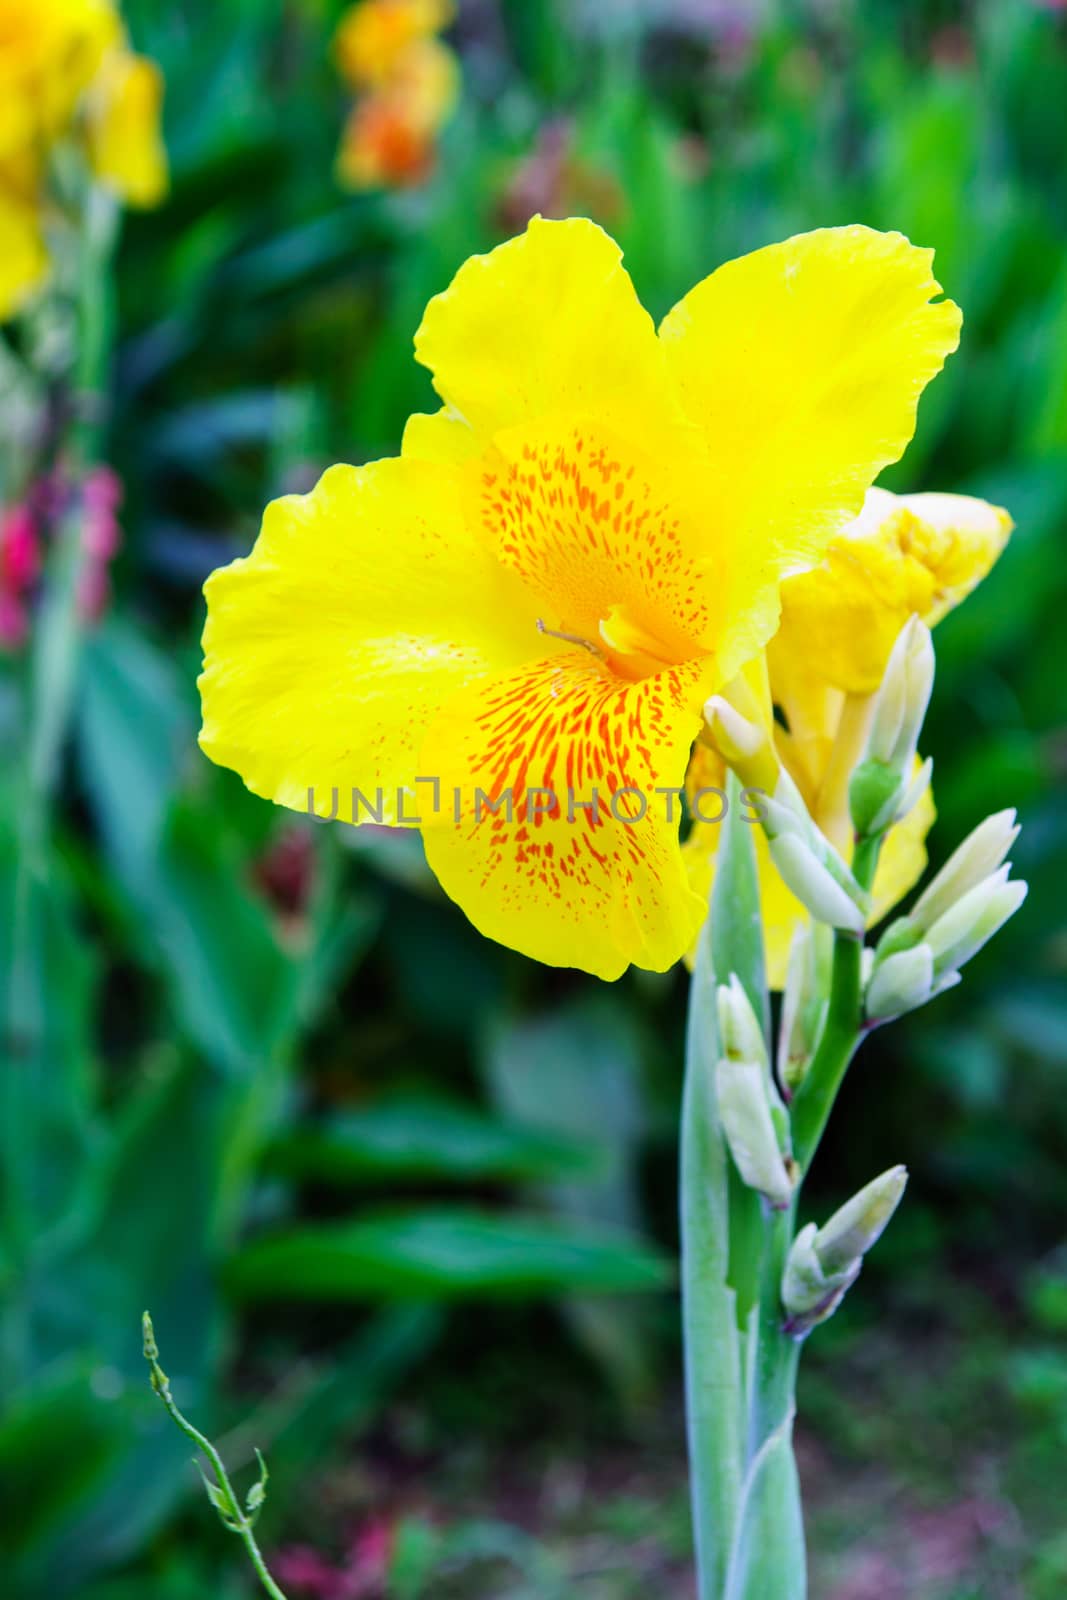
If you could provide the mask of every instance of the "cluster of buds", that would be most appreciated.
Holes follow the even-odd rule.
[[[832,1315],[860,1271],[864,1257],[881,1235],[900,1202],[907,1182],[907,1170],[900,1164],[877,1177],[842,1206],[821,1228],[810,1222],[797,1235],[790,1250],[783,1279],[782,1295],[787,1331],[799,1338]]]
[[[1020,907],[1028,892],[1025,882],[1010,879],[1010,864],[1005,859],[1019,832],[1013,809],[990,815],[968,836],[922,894],[911,913],[892,922],[877,945],[865,993],[865,1010],[869,1022],[881,1022],[916,1008],[959,981],[960,970]]]
[[[705,707],[706,737],[733,769],[757,811],[778,873],[811,916],[794,931],[783,995],[775,1070],[771,1066],[763,1028],[736,973],[717,993],[720,1048],[715,1080],[721,1129],[740,1178],[778,1211],[791,1207],[801,1175],[792,1153],[789,1102],[803,1088],[828,1032],[836,942],[833,929],[863,939],[872,898],[814,821],[796,784],[776,754],[773,729],[743,680],[735,681],[728,697],[716,696]],[[918,899],[911,913],[894,919],[873,949],[863,948],[859,964],[864,1024],[868,1028],[913,1009],[960,981],[960,970],[1019,908],[1028,892],[1025,883],[1011,880],[1007,856],[1019,832],[1013,809],[990,816],[967,838]],[[880,686],[865,711],[866,738],[848,783],[848,800],[856,846],[867,845],[865,885],[885,833],[909,814],[930,781],[931,764],[916,754],[934,679],[934,654],[929,628],[912,616],[894,643]],[[788,1256],[781,1289],[786,1331],[800,1339],[834,1312],[902,1198],[908,1174],[898,1165],[868,1184],[821,1227],[809,1222],[796,1236]]]
[[[813,820],[794,780],[777,759],[770,736],[757,720],[747,718],[725,697],[716,695],[706,703],[703,713],[708,737],[750,791],[759,792],[757,809],[773,862],[785,884],[819,922],[861,935],[871,906],[870,895],[860,887],[843,858]]]
[[[732,973],[729,984],[719,986],[717,994],[720,1052],[715,1078],[719,1115],[730,1152],[744,1182],[763,1195],[776,1210],[788,1207],[794,1192],[798,1170],[792,1157],[788,1114],[772,1073],[763,1028],[738,976]]]

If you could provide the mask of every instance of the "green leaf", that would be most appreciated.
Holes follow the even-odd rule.
[[[427,1178],[451,1181],[492,1180],[520,1181],[587,1178],[597,1170],[596,1154],[578,1140],[554,1136],[486,1116],[461,1104],[437,1097],[394,1097],[361,1110],[334,1115],[319,1125],[300,1128],[276,1141],[267,1154],[271,1168],[286,1175],[342,1184],[374,1182],[386,1178]]]
[[[300,1227],[262,1238],[241,1251],[229,1264],[225,1282],[238,1297],[249,1299],[294,1298],[348,1300],[478,1297],[523,1298],[577,1291],[656,1291],[669,1287],[673,1274],[670,1264],[652,1250],[617,1233],[571,1226],[533,1216],[440,1210],[379,1215],[367,1220]]]
[[[737,1527],[724,1594],[726,1600],[806,1600],[806,1557],[798,1478],[792,1442],[793,1413],[769,1436],[750,1464],[744,1484]]]
[[[530,1196],[534,1204],[579,1221],[643,1231],[640,1167],[648,1121],[642,1083],[642,1039],[632,1011],[621,1006],[618,994],[588,993],[537,1015],[502,1019],[488,1031],[483,1061],[494,1101],[507,1116],[548,1137],[567,1139],[586,1152],[586,1174],[543,1174]],[[580,1339],[612,1377],[622,1398],[636,1405],[648,1398],[650,1380],[648,1316],[655,1314],[652,1307],[631,1307],[624,1315],[610,1298],[571,1298],[564,1311]]]

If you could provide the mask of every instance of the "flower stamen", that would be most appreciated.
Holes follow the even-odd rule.
[[[538,631],[547,636],[580,646],[601,660],[606,660],[605,653],[596,643],[576,634],[547,627],[543,619],[538,618],[536,624]]]

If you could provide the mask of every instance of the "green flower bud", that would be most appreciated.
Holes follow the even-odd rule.
[[[934,957],[929,945],[921,944],[910,949],[902,950],[876,962],[866,990],[865,1015],[872,1021],[886,1020],[917,1008],[930,999],[934,984]]]
[[[878,941],[875,952],[877,961],[882,961],[895,952],[910,949],[922,941],[922,931],[913,921],[910,916],[903,916],[890,923]]]
[[[857,834],[864,837],[879,830],[878,820],[888,807],[894,806],[899,796],[901,785],[900,776],[895,769],[877,758],[867,758],[855,768],[849,784],[849,802],[852,821]]]

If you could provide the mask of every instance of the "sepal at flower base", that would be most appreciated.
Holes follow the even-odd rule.
[[[865,1014],[869,1021],[884,1021],[918,1008],[931,998],[934,990],[934,955],[927,944],[923,943],[891,954],[883,961],[874,965],[865,993]]]
[[[821,1229],[811,1222],[797,1234],[788,1256],[782,1286],[782,1300],[787,1316],[787,1330],[799,1339],[832,1314],[861,1270],[863,1258],[881,1235],[900,1202],[907,1182],[907,1170],[901,1164],[881,1174],[836,1211]]]

